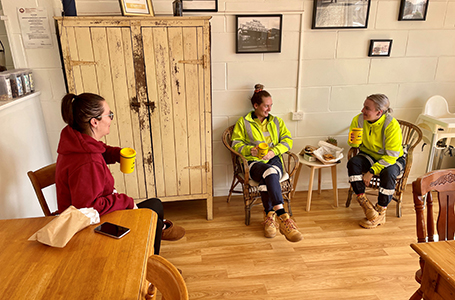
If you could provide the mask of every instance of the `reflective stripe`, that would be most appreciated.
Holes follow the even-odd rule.
[[[291,149],[288,143],[284,142],[281,142],[282,145],[286,146],[288,150],[292,150]]]
[[[265,185],[259,185],[258,188],[259,191],[262,192],[267,192],[267,186]]]
[[[363,128],[364,119],[363,118],[363,114],[360,114],[358,118],[358,128]]]
[[[384,166],[385,167],[389,167],[387,166],[393,165],[389,163],[383,159],[381,159],[377,162],[380,164]]]
[[[379,193],[383,194],[384,195],[390,196],[394,194],[395,190],[393,189],[387,189],[380,187],[379,189]]]
[[[257,145],[263,142],[261,141],[255,141],[253,137],[253,134],[250,122],[246,120],[245,116],[244,118],[244,123],[246,132],[248,136],[248,140],[249,140],[251,144],[255,144]]]
[[[276,126],[276,132],[278,133],[280,132],[280,128],[278,118],[273,118],[273,120]]]
[[[374,161],[370,156],[365,153],[362,152],[358,154],[361,155],[365,157],[369,162],[370,164],[370,168],[373,164],[374,166]]]
[[[399,151],[386,150],[386,155],[393,157],[399,157],[400,153]]]
[[[404,168],[402,164],[401,163],[397,161],[396,163],[399,167],[400,168],[400,172],[402,172]]]
[[[353,175],[349,177],[349,182],[352,182],[363,181],[363,176],[361,175]]]
[[[268,132],[262,132],[265,138],[266,137],[270,136],[270,133],[267,131]]]
[[[382,155],[386,153],[385,144],[386,144],[386,140],[385,131],[388,126],[393,119],[393,118],[391,115],[387,114],[383,125],[382,128],[382,135],[383,141],[382,146],[383,148],[378,151],[379,154],[383,154]]]
[[[280,179],[281,179],[282,175],[282,173],[279,167],[274,165],[271,166],[276,170],[278,174]]]
[[[271,167],[270,167],[263,173],[262,177],[265,179],[267,176],[277,174],[278,176],[278,173],[275,168]]]

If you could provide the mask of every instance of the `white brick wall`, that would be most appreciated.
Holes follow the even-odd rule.
[[[434,94],[443,95],[449,102],[450,108],[455,111],[455,0],[430,0],[426,21],[398,21],[400,0],[383,1],[371,1],[368,29],[311,30],[313,1],[243,0],[218,0],[219,13],[212,13],[212,79],[213,113],[214,183],[215,195],[226,195],[232,179],[229,154],[221,142],[221,133],[252,108],[249,100],[254,83],[263,83],[272,95],[274,102],[272,113],[284,118],[294,137],[294,152],[298,153],[307,144],[316,145],[318,141],[330,135],[338,138],[340,145],[346,149],[347,128],[353,116],[359,112],[366,95],[373,93],[385,93],[390,97],[395,117],[415,122],[427,99]],[[283,14],[283,27],[282,52],[267,54],[235,54],[235,14]],[[44,102],[43,107],[49,128],[58,128],[49,134],[53,150],[58,141],[58,131],[62,126],[59,109],[59,98],[62,94],[63,85],[55,52],[49,53],[27,53],[30,65],[37,66],[38,84],[43,93]],[[118,0],[76,0],[78,15],[92,15],[97,14],[120,15]],[[367,56],[370,39],[394,39],[390,58],[373,58]],[[424,172],[428,146],[423,153],[418,146],[415,151],[415,157],[409,182]],[[155,15],[170,15],[172,11],[172,0],[152,0]],[[16,0],[14,6],[42,4],[51,8],[53,0]],[[338,183],[340,187],[348,187],[344,160],[338,168]],[[308,190],[308,170],[304,167],[296,190]],[[297,108],[304,111],[304,121],[293,121],[289,118]],[[330,172],[323,172],[323,188],[331,188]],[[300,49],[302,56],[301,83],[297,84]],[[299,31],[303,14],[303,34]],[[303,49],[299,48],[301,35],[303,39]],[[300,87],[300,97],[296,103],[297,92]],[[9,17],[15,20],[16,16],[13,12]],[[195,13],[183,13],[187,15],[198,15]]]

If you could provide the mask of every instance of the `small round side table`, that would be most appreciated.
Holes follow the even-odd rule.
[[[297,171],[295,181],[295,185],[297,185],[298,180],[300,173],[302,165],[305,165],[310,168],[310,177],[309,182],[307,202],[306,211],[310,211],[311,202],[312,194],[312,189],[314,180],[314,176],[315,170],[318,170],[318,193],[321,194],[321,168],[331,168],[332,180],[334,199],[334,206],[338,208],[338,202],[337,179],[337,172],[336,168],[338,163],[324,164],[318,160],[314,161],[315,162],[310,162],[306,160],[300,155],[299,156],[300,164]]]

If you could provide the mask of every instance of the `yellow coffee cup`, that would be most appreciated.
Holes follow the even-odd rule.
[[[134,149],[130,148],[122,148],[120,152],[120,171],[126,174],[132,173],[134,170],[135,164],[136,152]]]
[[[264,157],[268,152],[269,148],[267,144],[268,143],[260,143],[258,146],[258,152],[257,157],[260,158]]]
[[[349,143],[359,145],[362,143],[363,128],[353,128],[349,134]]]

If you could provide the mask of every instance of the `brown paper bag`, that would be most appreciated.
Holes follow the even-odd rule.
[[[28,240],[32,241],[36,240],[42,243],[50,246],[55,247],[63,248],[76,233],[81,230],[90,225],[90,218],[88,217],[73,206],[70,206],[61,214],[45,226],[32,235]]]

